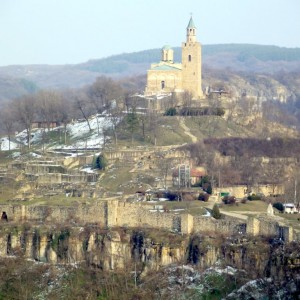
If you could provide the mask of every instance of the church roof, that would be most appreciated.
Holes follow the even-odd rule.
[[[188,24],[187,29],[193,28],[197,28],[196,27],[192,18],[193,17],[191,17]]]
[[[170,70],[175,71],[180,71],[181,69],[177,67],[168,65],[158,65],[153,67],[152,66],[151,70],[162,70],[166,71]]]

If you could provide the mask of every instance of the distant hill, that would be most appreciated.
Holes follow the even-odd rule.
[[[24,95],[35,91],[38,89],[37,85],[33,82],[26,79],[21,78],[17,78],[5,77],[0,76],[0,102],[6,101],[6,100]]]
[[[84,63],[73,65],[34,65],[12,66],[0,67],[0,100],[12,98],[32,91],[29,86],[41,88],[77,88],[92,83],[99,75],[104,75],[116,78],[123,78],[128,76],[145,75],[151,63],[159,61],[161,56],[161,49],[152,49],[133,53],[127,53],[111,56],[106,58],[91,60]],[[245,44],[222,44],[218,45],[203,45],[203,62],[204,70],[203,75],[205,78],[205,69],[227,70],[250,73],[256,73],[273,74],[279,72],[300,72],[300,48],[285,48],[274,46],[269,46]],[[174,50],[175,61],[181,61],[181,47],[175,47]],[[8,84],[3,82],[8,81]]]
[[[204,45],[202,49],[203,60],[203,64],[213,68],[221,69],[229,67],[235,70],[252,72],[261,70],[263,65],[265,67],[264,72],[271,73],[281,70],[290,71],[300,70],[300,48],[285,48],[274,46],[268,46],[245,44],[221,44],[219,45]],[[116,73],[120,74],[137,71],[144,72],[149,64],[159,61],[161,56],[161,49],[153,49],[132,53],[126,53],[97,60],[91,60],[85,63],[77,65],[78,69],[109,74]],[[181,61],[181,47],[174,47],[174,61]]]

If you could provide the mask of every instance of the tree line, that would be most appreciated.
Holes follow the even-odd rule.
[[[65,144],[66,143],[67,129],[67,124],[76,118],[85,121],[90,131],[92,131],[92,127],[90,123],[91,116],[96,117],[98,135],[111,135],[115,143],[118,144],[119,133],[122,132],[130,135],[132,142],[138,130],[144,140],[151,135],[151,140],[155,143],[157,128],[158,118],[157,114],[152,112],[140,113],[137,110],[139,106],[145,106],[145,99],[133,94],[140,82],[135,82],[135,78],[132,79],[131,84],[127,84],[124,80],[115,80],[103,76],[98,78],[93,84],[80,89],[56,90],[40,90],[34,93],[16,98],[7,103],[2,104],[0,115],[0,128],[3,134],[7,135],[10,142],[16,131],[26,130],[27,140],[27,144],[30,149],[32,142],[32,132],[34,124],[40,124],[40,127],[46,132],[50,130],[54,123],[63,127]],[[99,118],[104,116],[108,117],[111,125],[110,129],[103,129],[100,125]]]

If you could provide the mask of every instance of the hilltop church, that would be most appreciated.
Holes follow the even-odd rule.
[[[182,43],[182,63],[175,63],[173,60],[174,52],[170,46],[164,46],[162,49],[162,55],[160,63],[153,63],[147,73],[147,85],[145,91],[145,95],[155,95],[173,92],[180,93],[187,91],[191,93],[193,98],[196,99],[203,98],[202,86],[202,68],[201,45],[197,40],[196,35],[196,27],[191,16],[186,31],[186,41]]]

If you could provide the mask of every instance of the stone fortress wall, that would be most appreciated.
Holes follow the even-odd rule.
[[[59,206],[0,205],[1,212],[6,212],[9,222],[23,223],[28,222],[33,222],[42,224],[46,223],[55,224],[68,224],[76,226],[91,224],[97,224],[101,226],[110,228],[117,227],[145,227],[169,230],[183,234],[216,232],[227,234],[243,234],[273,236],[277,237],[289,242],[293,240],[300,240],[300,234],[294,231],[293,228],[280,224],[274,219],[266,217],[248,217],[248,219],[240,219],[236,217],[225,216],[225,218],[218,220],[210,217],[200,216],[193,216],[189,214],[181,214],[153,211],[141,204],[130,203],[117,200],[105,200],[101,201],[96,201],[91,205],[79,205],[75,207]]]

